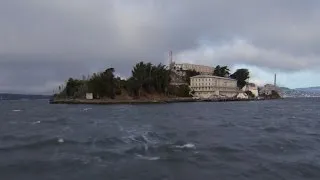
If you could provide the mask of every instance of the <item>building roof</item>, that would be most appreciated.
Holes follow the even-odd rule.
[[[190,77],[191,79],[196,78],[212,78],[223,79],[228,80],[237,81],[237,80],[230,78],[216,76],[210,75],[198,75]]]
[[[192,65],[205,67],[209,68],[213,68],[214,70],[214,67],[210,66],[197,64],[185,63],[174,63],[174,65]]]

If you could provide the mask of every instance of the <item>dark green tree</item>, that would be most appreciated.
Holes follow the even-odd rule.
[[[241,90],[247,83],[248,78],[249,80],[250,74],[248,69],[247,69],[237,69],[239,70],[235,70],[237,71],[230,76],[230,77],[237,80],[237,85]]]
[[[150,63],[139,62],[139,63],[135,65],[132,71],[132,77],[128,79],[127,88],[127,89],[131,90],[130,94],[136,94],[136,92],[139,97],[141,95],[141,91],[143,90],[150,93],[151,92],[156,91],[160,93],[166,93],[170,80],[170,72],[166,66],[161,64],[157,65],[158,66],[153,65]]]
[[[114,69],[112,68],[108,68],[103,72],[96,74],[95,72],[88,82],[88,87],[89,91],[93,93],[96,98],[99,97],[104,97],[115,98],[115,93],[116,85],[114,75]]]
[[[228,77],[230,74],[230,68],[229,70],[228,66],[222,66],[222,67],[219,65],[217,65],[214,70],[213,75],[215,76],[224,77]]]
[[[67,97],[74,97],[75,95],[79,90],[82,85],[83,87],[84,82],[85,83],[84,81],[71,78],[69,78],[66,84],[66,86],[65,90],[64,90]]]

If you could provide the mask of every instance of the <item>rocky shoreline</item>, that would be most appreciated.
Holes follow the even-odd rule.
[[[54,99],[49,101],[50,104],[91,104],[104,105],[125,104],[160,104],[173,103],[194,102],[221,102],[242,101],[257,101],[270,100],[268,99],[235,99],[231,98],[227,99],[204,99],[184,98],[168,98],[166,99],[142,99],[122,100],[101,99],[88,100],[86,99]]]

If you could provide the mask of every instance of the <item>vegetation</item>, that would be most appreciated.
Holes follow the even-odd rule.
[[[132,70],[132,75],[126,80],[124,80],[119,77],[114,77],[114,68],[109,68],[102,72],[95,73],[87,79],[80,80],[71,78],[67,81],[64,89],[62,89],[60,85],[59,89],[60,93],[55,97],[80,98],[84,98],[87,91],[93,93],[95,98],[109,98],[114,99],[117,95],[121,95],[125,91],[132,97],[141,97],[143,92],[151,94],[153,93],[164,94],[168,95],[169,91],[170,75],[170,71],[166,66],[162,64],[154,65],[150,63],[138,62]],[[183,96],[187,90],[185,87],[178,87],[177,90],[172,90],[171,86],[171,93],[178,92],[177,96]]]
[[[214,70],[213,75],[215,76],[224,77],[228,77],[230,74],[230,68],[229,70],[228,66],[223,66],[217,65]]]
[[[229,70],[228,66],[223,66],[217,65],[214,70],[213,74],[214,76],[225,77],[230,77],[237,80],[237,85],[241,90],[247,83],[248,78],[249,80],[249,74],[250,74],[248,69],[237,69],[232,75],[230,72],[230,68]]]
[[[171,75],[169,68],[162,64],[155,65],[151,63],[139,62],[132,68],[131,75],[128,79],[122,79],[119,77],[115,77],[114,72],[115,72],[114,68],[109,68],[101,72],[95,73],[93,75],[80,79],[69,78],[65,85],[59,87],[59,93],[54,96],[57,98],[84,98],[87,92],[93,93],[94,98],[108,98],[113,99],[119,96],[136,98],[145,97],[149,95],[157,95],[164,97],[170,96],[181,97],[190,97],[190,89],[188,85],[172,86],[170,85]],[[224,77],[229,77],[236,79],[238,82],[238,87],[240,88],[244,87],[249,76],[249,71],[246,69],[239,69],[230,76],[230,71],[227,66],[218,66],[215,69],[213,75]],[[190,77],[201,74],[193,70],[187,70],[186,73],[185,80],[190,85]]]
[[[168,91],[168,87],[170,82],[170,72],[168,68],[164,65],[160,64],[156,66],[149,63],[145,64],[144,62],[139,62],[141,63],[136,64],[132,71],[132,75],[127,81],[125,87],[129,94],[133,96],[136,96],[140,97],[142,91],[146,91],[148,93],[156,92],[159,93],[165,93],[165,95]]]
[[[113,68],[109,68],[102,72],[97,74],[95,73],[87,82],[88,87],[88,91],[93,93],[94,97],[99,98],[107,97],[113,99],[114,99],[116,94],[115,94],[117,86],[116,86],[114,74],[114,70]]]
[[[182,85],[178,86],[169,86],[169,93],[178,97],[191,97],[190,93],[190,89],[188,85]]]
[[[250,76],[248,75],[250,74],[248,69],[240,69],[236,70],[236,72],[229,76],[232,78],[237,80],[237,86],[241,89],[247,84],[247,80],[248,80]]]

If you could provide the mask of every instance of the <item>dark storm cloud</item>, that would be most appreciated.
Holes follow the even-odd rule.
[[[117,72],[123,75],[129,75],[132,65],[141,60],[157,63],[166,61],[166,55],[169,50],[173,50],[181,61],[201,62],[205,64],[225,63],[232,64],[245,64],[268,68],[276,68],[286,71],[295,71],[319,66],[320,44],[319,1],[313,0],[306,1],[294,0],[245,0],[241,1],[225,0],[138,0],[134,1],[130,0],[40,0],[0,0],[0,73],[1,77],[0,89],[4,90],[29,89],[35,92],[46,91],[56,84],[62,82],[70,76],[91,73],[111,66],[116,68]]]

